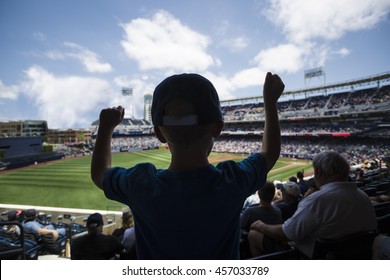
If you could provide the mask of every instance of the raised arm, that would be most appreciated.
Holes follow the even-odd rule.
[[[92,180],[96,186],[102,189],[103,187],[103,177],[104,173],[107,169],[111,167],[111,144],[112,134],[115,127],[123,120],[124,114],[124,108],[120,106],[112,108],[104,109],[100,112],[99,122],[99,127],[92,157],[91,166],[91,176]]]
[[[277,108],[277,101],[283,92],[285,86],[282,81],[278,75],[272,75],[272,73],[268,72],[265,79],[263,90],[265,117],[264,132],[262,142],[262,153],[266,161],[267,165],[267,172],[271,170],[278,159],[280,154],[281,144],[280,128],[278,115]]]

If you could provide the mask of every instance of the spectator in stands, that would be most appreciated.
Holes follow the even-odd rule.
[[[269,224],[279,224],[283,222],[282,217],[281,210],[271,205],[275,194],[275,187],[273,183],[269,181],[267,181],[264,186],[258,190],[258,195],[260,199],[259,205],[255,205],[251,207],[247,208],[241,217],[241,229],[243,233],[243,237],[246,238],[248,233],[250,229],[251,224],[257,220],[261,220]],[[264,237],[262,242],[258,242],[252,246],[248,246],[250,247],[251,256],[257,256],[263,253],[274,251],[285,246],[280,244],[273,239],[268,237]]]
[[[35,209],[29,209],[25,211],[25,221],[22,223],[25,231],[28,232],[37,234],[42,235],[52,234],[54,238],[54,240],[56,240],[60,237],[62,237],[66,236],[66,229],[62,227],[58,228],[55,228],[52,224],[44,225],[40,223],[40,222],[36,220],[37,213]]]
[[[282,214],[279,208],[273,207],[272,203],[275,193],[275,187],[273,183],[269,181],[267,181],[264,186],[257,191],[259,199],[259,204],[250,207],[245,210],[241,217],[241,229],[248,232],[252,223],[259,219],[265,222],[271,224],[278,224],[283,222],[282,218]]]
[[[293,215],[297,209],[300,197],[300,190],[296,182],[290,181],[285,182],[281,187],[282,200],[276,201],[272,204],[276,207],[279,208],[282,214],[282,218],[284,222],[285,221]]]
[[[115,259],[121,253],[122,247],[121,243],[118,238],[112,235],[103,235],[103,216],[99,213],[94,213],[88,217],[86,225],[88,233],[79,237],[73,238],[71,244],[71,260],[92,260]]]
[[[338,153],[334,152],[325,152],[316,156],[313,161],[315,183],[321,189],[308,196],[300,202],[299,207],[293,216],[282,224],[276,225],[269,225],[259,220],[252,224],[251,229],[280,240],[285,241],[294,241],[296,248],[310,258],[312,256],[315,240],[317,238],[337,239],[350,234],[365,231],[374,230],[378,227],[373,205],[367,195],[357,187],[355,182],[348,182],[349,169],[349,165],[345,158]]]
[[[5,227],[4,225],[4,230],[8,232],[9,233],[16,235],[14,236],[19,236],[21,232],[20,229],[20,227],[15,225],[6,225]],[[20,210],[12,210],[7,212],[7,220],[10,221],[17,221],[21,212]]]
[[[319,190],[320,189],[316,186],[314,178],[315,177],[311,178],[307,181],[307,184],[308,190],[305,192],[304,197],[306,197],[315,192]]]
[[[219,136],[223,127],[223,123],[218,94],[210,81],[197,74],[184,74],[171,76],[158,85],[154,92],[152,107],[152,118],[156,135],[161,142],[168,144],[172,157],[168,170],[157,169],[152,163],[139,164],[128,169],[119,167],[111,168],[111,149],[110,145],[113,131],[123,118],[125,110],[121,107],[101,110],[100,123],[91,165],[91,176],[95,184],[104,191],[107,197],[128,205],[134,213],[137,250],[139,259],[239,259],[240,213],[244,200],[260,186],[265,184],[268,171],[272,169],[279,156],[280,150],[280,130],[276,103],[284,89],[284,84],[278,76],[267,72],[263,90],[265,118],[265,125],[261,152],[257,152],[240,162],[226,161],[215,166],[209,163],[208,157],[213,145],[213,139]]]
[[[359,168],[360,169],[356,170],[356,174],[355,181],[359,183],[364,186],[364,170]]]
[[[241,212],[242,213],[244,213],[246,209],[247,209],[252,206],[260,203],[259,195],[257,190],[255,193],[245,199]]]
[[[293,176],[289,178],[288,181],[296,183],[298,183],[298,181],[297,177]]]
[[[131,227],[130,227],[125,230],[122,242],[123,250],[121,255],[121,259],[135,259],[139,258],[137,256],[135,242],[135,229],[134,225]]]
[[[304,174],[303,170],[298,172],[297,173],[298,185],[300,189],[302,197],[306,193],[308,189],[308,185],[306,180],[304,178]]]
[[[126,230],[127,229],[133,227],[134,223],[134,221],[132,213],[130,209],[125,210],[127,211],[123,211],[122,216],[122,223],[121,228],[118,228],[113,231],[112,235],[116,236],[121,242],[123,239],[124,234]]]

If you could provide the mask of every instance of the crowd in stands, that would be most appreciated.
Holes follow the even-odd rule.
[[[279,102],[277,105],[282,118],[290,118],[307,117],[309,118],[317,116],[336,115],[347,113],[372,110],[384,110],[390,103],[390,86],[384,86],[379,89],[375,88],[364,89],[353,92],[344,92],[332,94],[326,94],[318,96],[314,96],[301,99]],[[264,111],[262,102],[257,104],[252,104],[228,106],[223,107],[224,118],[226,122],[230,122],[251,121],[264,119]]]
[[[154,149],[158,148],[161,143],[158,140],[155,136],[150,136],[136,137],[132,136],[134,137],[118,137],[112,138],[112,150],[115,151],[136,150],[143,150]]]
[[[285,157],[312,160],[316,155],[324,151],[331,150],[340,152],[347,158],[352,165],[362,164],[367,160],[380,159],[390,154],[390,143],[386,142],[381,139],[373,138],[366,139],[356,138],[353,139],[341,137],[323,137],[319,138],[315,137],[282,137],[281,156]],[[218,152],[241,153],[241,154],[252,153],[259,151],[261,147],[260,141],[254,137],[250,138],[246,137],[222,137],[215,140],[213,151]]]

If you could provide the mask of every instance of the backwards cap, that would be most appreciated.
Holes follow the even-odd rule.
[[[32,219],[36,217],[36,210],[34,209],[27,209],[25,213],[25,218],[28,219]]]
[[[156,88],[153,94],[152,108],[151,108],[153,124],[157,126],[199,125],[209,124],[223,120],[218,94],[212,83],[204,77],[197,74],[180,74],[171,76],[162,81]],[[182,98],[187,100],[194,106],[195,112],[193,115],[185,116],[181,118],[176,118],[164,115],[164,109],[168,102],[176,98]]]
[[[283,189],[288,193],[293,196],[298,197],[300,194],[300,189],[297,183],[291,181],[287,181],[283,186],[282,189]]]
[[[103,219],[101,214],[99,213],[93,213],[95,214],[91,214],[88,218],[86,224],[87,227],[97,227],[103,225]]]

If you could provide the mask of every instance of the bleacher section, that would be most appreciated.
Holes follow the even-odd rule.
[[[111,234],[113,230],[121,225],[121,211],[113,211],[109,210],[105,211],[97,210],[73,209],[62,208],[10,205],[1,204],[0,207],[0,259],[24,259],[31,260],[38,259],[45,256],[68,259],[70,258],[70,244],[72,239],[77,237],[86,233],[86,228],[85,224],[88,216],[93,213],[98,212],[102,214],[104,219],[103,233],[107,234]],[[31,208],[35,208],[38,213],[37,220],[42,224],[47,225],[51,224],[56,228],[65,228],[67,233],[66,237],[61,237],[56,240],[54,240],[52,235],[43,236],[34,234],[24,231],[22,225],[24,218],[24,211]],[[21,235],[11,235],[6,231],[5,227],[11,224],[15,224],[21,228]],[[7,221],[7,213],[12,210],[17,210],[21,211],[20,218],[16,221]]]

